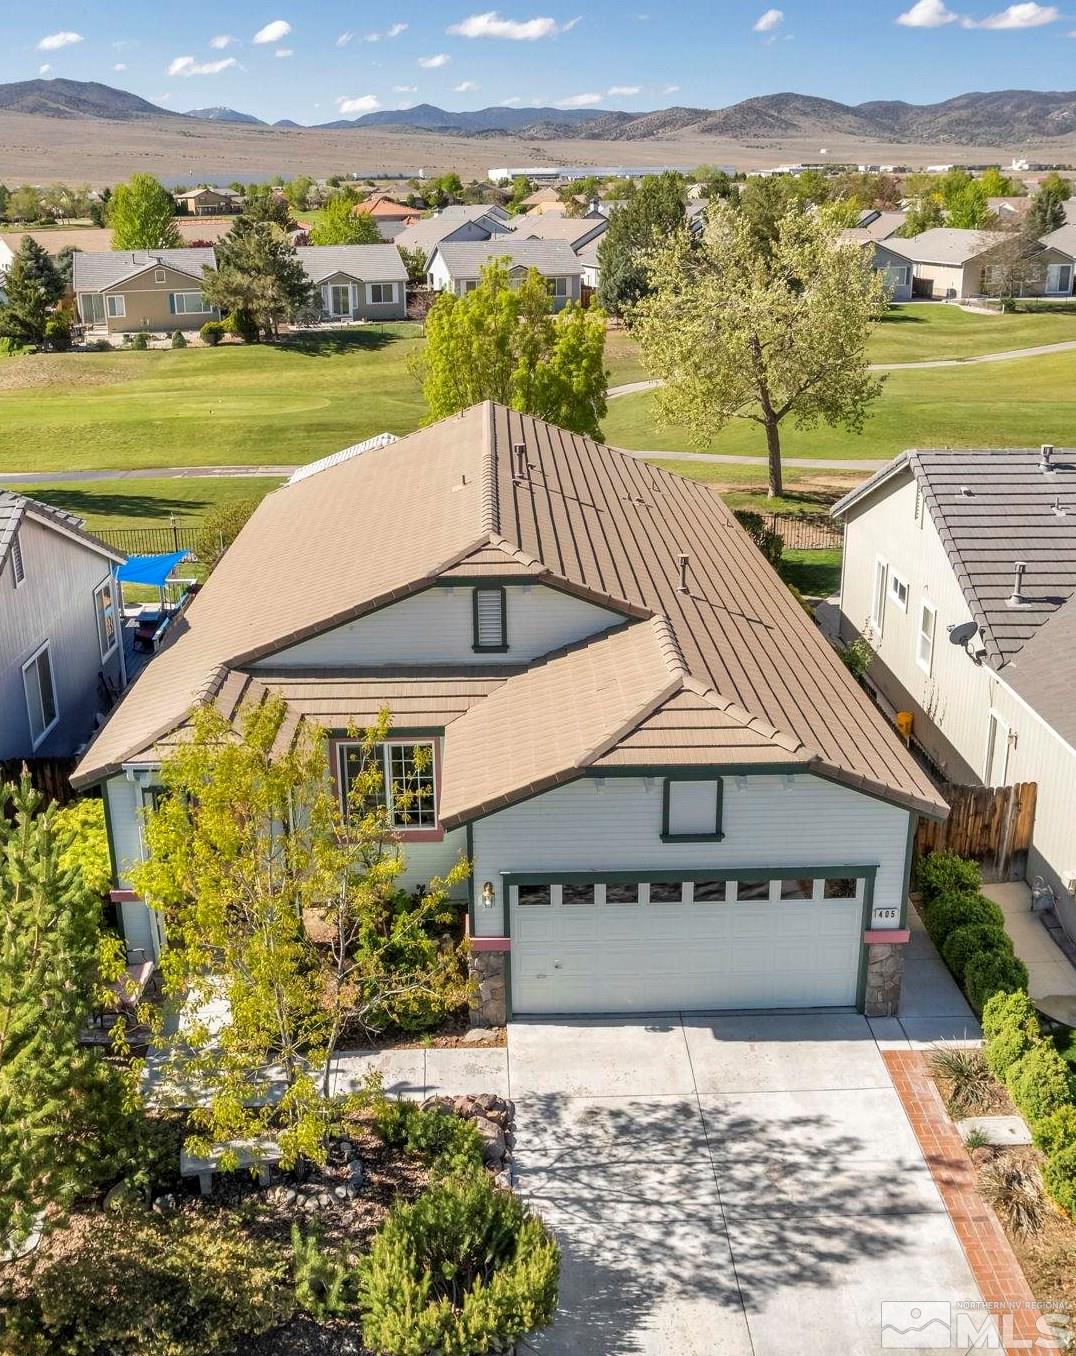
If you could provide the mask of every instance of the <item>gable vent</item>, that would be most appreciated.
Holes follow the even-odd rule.
[[[474,628],[473,647],[475,651],[503,651],[507,649],[506,623],[507,619],[506,593],[502,587],[479,588],[473,590],[473,616]]]

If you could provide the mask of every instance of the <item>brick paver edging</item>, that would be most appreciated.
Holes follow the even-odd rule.
[[[1012,1314],[1006,1335],[1015,1340],[1007,1352],[1035,1350],[1035,1339],[1043,1334],[1037,1323],[1038,1305],[1006,1236],[994,1214],[976,1191],[977,1173],[929,1072],[926,1053],[918,1051],[883,1051],[884,1061],[945,1205],[983,1300],[999,1314]]]

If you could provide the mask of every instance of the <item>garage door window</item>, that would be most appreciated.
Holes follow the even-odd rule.
[[[723,902],[727,899],[728,883],[725,879],[707,879],[705,880],[695,880],[693,887],[693,898],[695,903]]]
[[[736,882],[736,897],[738,901],[768,900],[770,893],[770,884],[769,879],[744,879]]]
[[[605,888],[605,900],[607,904],[616,905],[637,905],[639,901],[639,886],[634,883],[618,883],[614,884],[607,884]]]
[[[722,784],[720,779],[668,778],[664,781],[663,802],[663,815],[661,837],[663,842],[692,841],[719,841],[723,838],[722,827]]]
[[[562,904],[566,906],[583,905],[594,905],[594,887],[590,885],[576,884],[564,884],[562,888]]]
[[[780,899],[785,900],[808,900],[813,897],[814,887],[814,879],[791,879],[785,878],[780,881]]]
[[[683,884],[679,882],[652,882],[649,887],[649,899],[651,904],[670,903],[680,904],[683,900]]]
[[[828,899],[843,898],[854,898],[857,893],[858,881],[854,878],[827,878],[824,883],[824,898]]]
[[[551,902],[551,896],[550,887],[546,885],[520,885],[518,889],[518,902],[521,907],[534,907],[549,906]]]

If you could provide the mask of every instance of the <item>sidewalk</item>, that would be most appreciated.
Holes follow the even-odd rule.
[[[1031,891],[1025,881],[983,885],[983,894],[998,904],[1005,914],[1005,926],[1012,940],[1016,954],[1027,967],[1029,975],[1028,994],[1043,1012],[1067,1024],[1076,1024],[1076,969],[1050,936],[1039,915],[1031,912]]]

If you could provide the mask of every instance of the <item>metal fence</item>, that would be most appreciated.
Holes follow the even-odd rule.
[[[843,544],[843,525],[827,516],[774,512],[761,515],[767,528],[781,535],[785,550],[819,550],[840,549]]]
[[[96,535],[110,545],[129,555],[141,555],[164,554],[184,550],[194,550],[199,528],[172,523],[165,525],[120,529],[104,529],[96,531]]]

